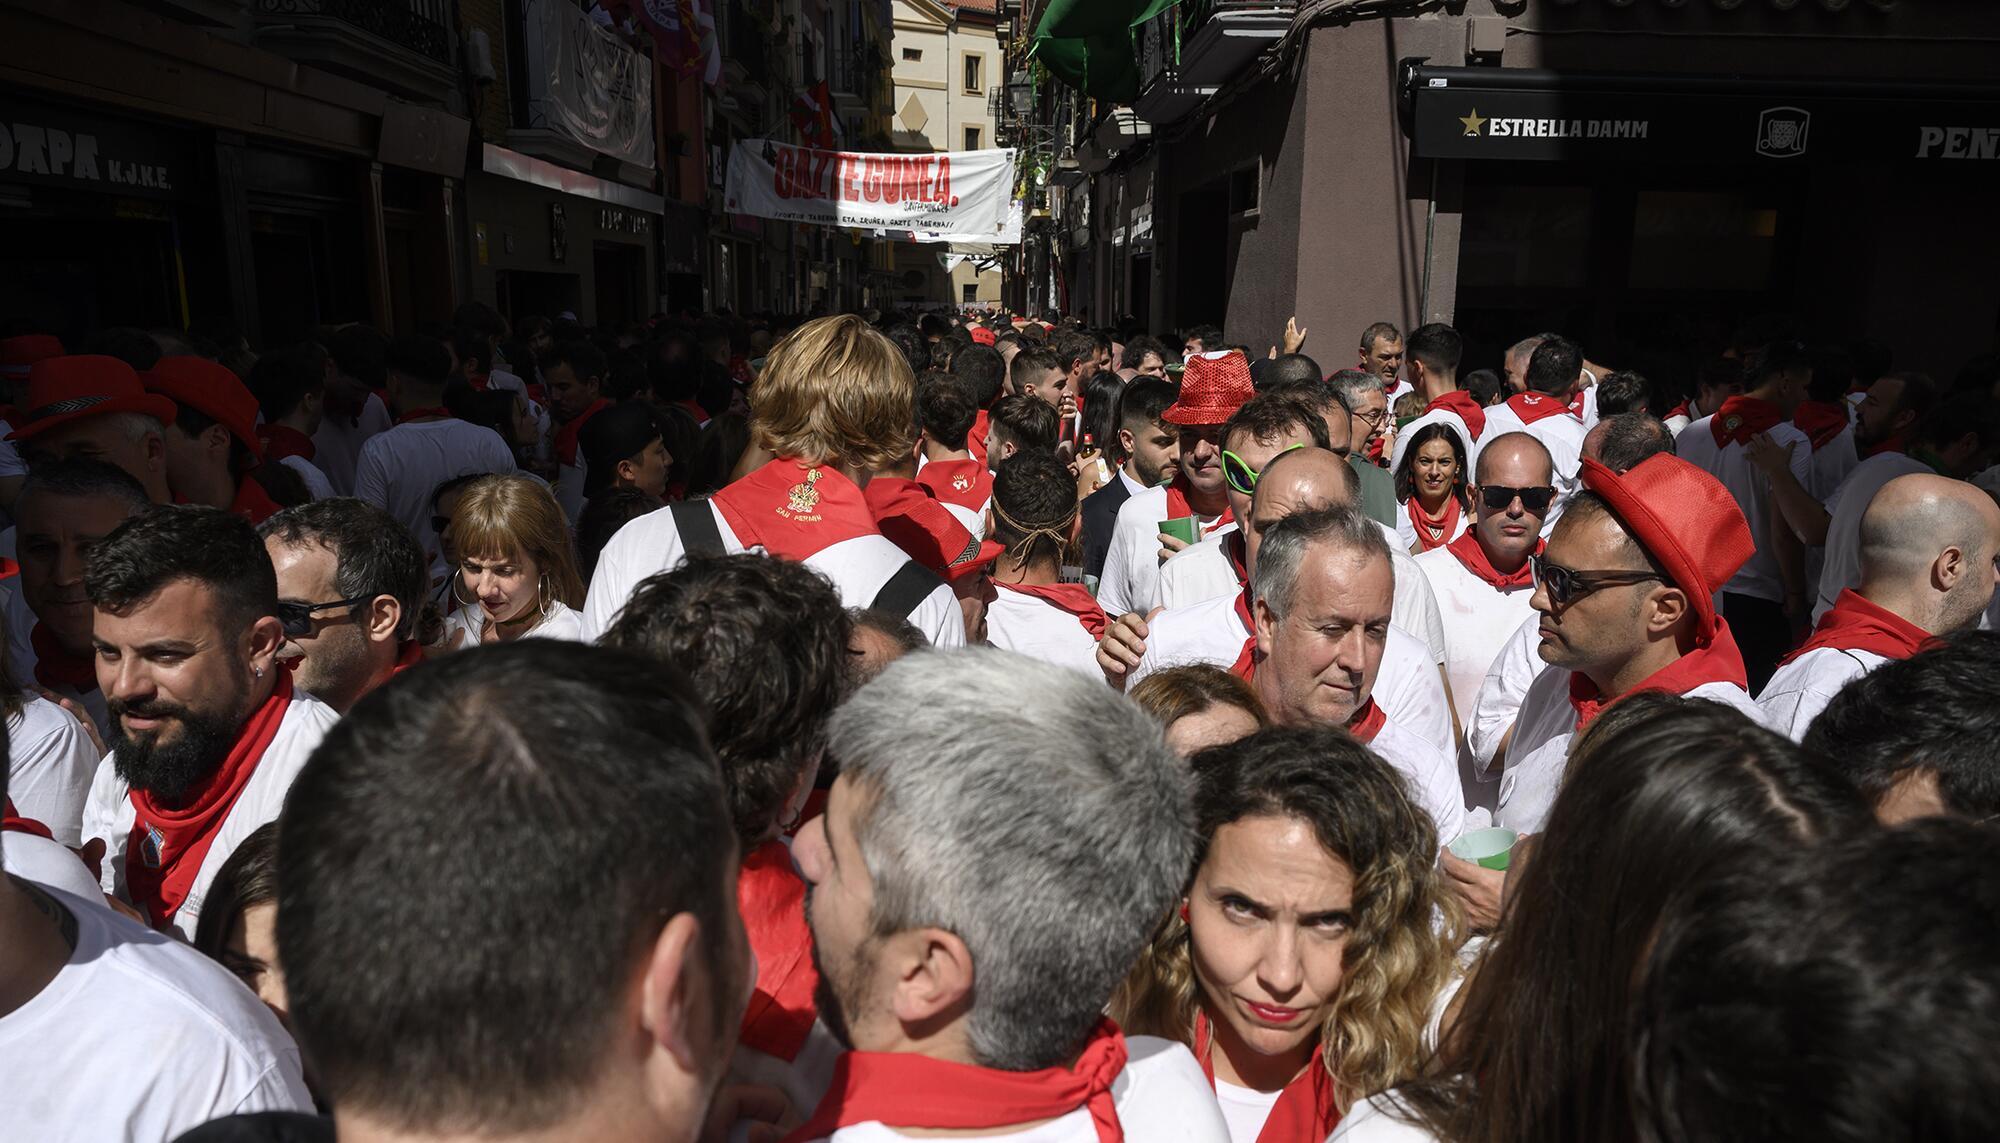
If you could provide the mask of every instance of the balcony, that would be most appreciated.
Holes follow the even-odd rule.
[[[451,0],[253,0],[251,7],[251,39],[257,46],[420,102],[436,104],[449,103],[458,91],[453,56],[454,38]]]
[[[508,148],[630,184],[652,186],[654,163],[652,61],[591,21],[582,10],[562,0],[528,0],[523,6],[522,57],[512,61],[510,88],[517,102],[514,126],[507,134]]]
[[[1293,0],[1201,0],[1166,11],[1137,30],[1141,92],[1132,107],[1140,118],[1151,124],[1170,124],[1191,113],[1287,32],[1297,8]]]

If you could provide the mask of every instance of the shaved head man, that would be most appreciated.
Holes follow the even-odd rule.
[[[1769,726],[1801,741],[1812,721],[1845,685],[1883,663],[1910,657],[1932,638],[1975,625],[1990,602],[2000,578],[1993,561],[2000,552],[2000,508],[1985,492],[1966,482],[1929,474],[1912,474],[1889,481],[1869,504],[1860,524],[1861,585],[1842,592],[1803,645],[1783,661],[1757,700]]]
[[[1244,541],[1246,569],[1253,569],[1262,535],[1279,520],[1304,509],[1358,505],[1360,490],[1357,475],[1339,456],[1324,448],[1301,448],[1284,453],[1267,465],[1245,516]]]

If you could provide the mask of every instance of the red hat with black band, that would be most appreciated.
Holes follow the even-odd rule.
[[[56,336],[44,334],[29,334],[0,339],[0,378],[12,381],[25,380],[35,362],[64,355],[64,347]]]
[[[135,413],[149,416],[165,425],[175,418],[177,411],[172,401],[145,391],[136,371],[125,360],[105,355],[69,355],[41,359],[29,369],[26,397],[21,404],[22,420],[8,440],[28,440],[88,418],[117,413]]]
[[[1672,454],[1654,455],[1621,475],[1591,459],[1582,460],[1582,486],[1601,497],[1638,543],[1663,567],[1670,582],[1688,594],[1691,607],[1701,621],[1696,645],[1705,645],[1716,627],[1713,597],[1755,552],[1755,541],[1741,510],[1726,487],[1703,469]]]
[[[256,430],[259,411],[258,402],[239,377],[225,366],[200,356],[163,356],[152,369],[141,375],[141,381],[148,391],[168,398],[178,405],[195,411],[223,425],[261,463],[265,448]]]

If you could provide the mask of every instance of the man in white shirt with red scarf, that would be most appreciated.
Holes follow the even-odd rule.
[[[252,831],[276,818],[295,775],[338,714],[295,687],[277,659],[284,638],[273,567],[251,524],[219,508],[161,506],[124,524],[92,548],[84,579],[93,604],[97,678],[112,716],[112,751],[98,769],[84,813],[83,837],[105,843],[100,873],[105,892],[133,905],[157,929],[173,928],[192,938],[209,885],[236,847]]]
[[[873,474],[911,455],[915,442],[914,377],[896,345],[851,314],[809,321],[775,345],[752,389],[754,443],[775,458],[720,490],[711,499],[672,506],[631,521],[614,536],[599,557],[582,614],[585,638],[594,639],[607,628],[644,578],[677,566],[689,550],[713,554],[753,550],[807,564],[831,580],[848,607],[876,607],[905,616],[937,646],[961,646],[965,641],[965,619],[950,587],[883,536],[862,490]]]
[[[1060,582],[1065,553],[1073,550],[1080,526],[1075,480],[1054,453],[1035,449],[1002,461],[994,478],[991,511],[994,523],[992,540],[983,546],[979,559],[991,562],[983,587],[987,641],[994,646],[1079,671],[1094,679],[1101,677],[1096,661],[1097,644],[1107,625],[1106,615],[1083,584]]]
[[[1556,471],[1558,494],[1557,507],[1544,523],[1551,524],[1560,514],[1560,506],[1576,488],[1583,440],[1587,430],[1582,417],[1582,403],[1577,390],[1583,367],[1582,349],[1566,338],[1550,335],[1537,344],[1528,358],[1524,378],[1526,389],[1509,397],[1506,401],[1485,411],[1485,425],[1475,441],[1476,450],[1512,432],[1526,432],[1548,448]],[[1477,450],[1471,461],[1477,464]]]
[[[1987,494],[1967,483],[1933,475],[1912,474],[1890,481],[1875,495],[1861,521],[1859,550],[1862,579],[1858,588],[1843,590],[1803,645],[1782,661],[1757,700],[1768,726],[1800,742],[1811,723],[1845,685],[1886,661],[1909,658],[1933,637],[1977,625],[2000,582],[1994,559],[2000,554],[2000,509]]]
[[[1183,1045],[1149,1037],[1127,1037],[1103,1013],[1106,1003],[1183,887],[1195,853],[1190,775],[1144,714],[1095,680],[1004,651],[905,656],[856,693],[833,718],[828,751],[842,762],[825,814],[806,824],[794,847],[812,890],[808,908],[822,985],[820,1012],[853,1050],[839,1060],[829,1092],[791,1140],[866,1143],[918,1131],[997,1143],[1030,1128],[1040,1143],[1225,1143],[1228,1130],[1201,1067]]]

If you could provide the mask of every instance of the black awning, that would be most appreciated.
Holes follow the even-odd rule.
[[[1569,73],[1525,69],[1438,67],[1407,60],[1402,68],[1401,103],[1405,127],[1420,158],[1665,163],[1989,163],[2000,173],[2000,88],[1690,75]]]

